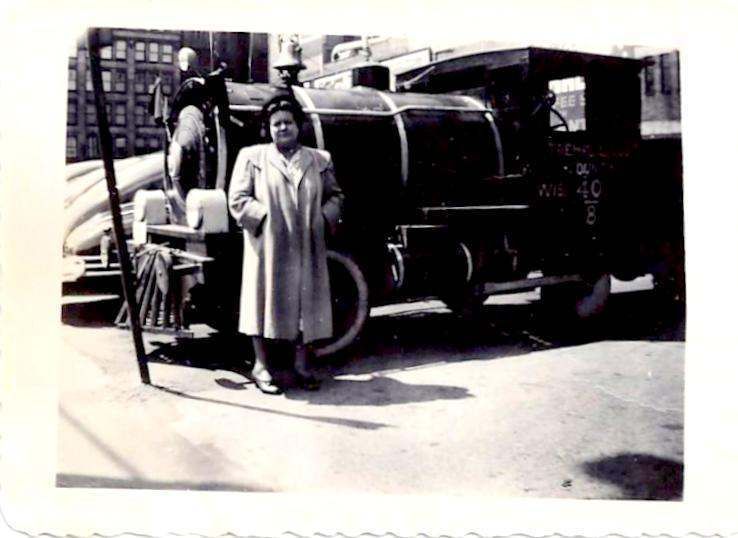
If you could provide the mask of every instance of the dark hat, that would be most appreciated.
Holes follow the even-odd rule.
[[[269,118],[275,113],[279,111],[286,111],[291,112],[296,122],[300,125],[304,122],[305,116],[302,107],[292,94],[288,93],[280,93],[268,101],[262,108],[261,114],[264,125],[268,124]]]

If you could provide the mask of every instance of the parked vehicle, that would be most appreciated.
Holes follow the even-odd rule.
[[[336,335],[318,349],[323,356],[339,351],[357,339],[367,321],[370,306],[423,297],[439,297],[454,311],[471,316],[489,295],[541,288],[542,300],[552,304],[560,316],[589,319],[603,312],[610,289],[610,274],[627,280],[648,272],[632,211],[640,192],[640,60],[531,48],[485,53],[433,64],[405,74],[397,82],[398,92],[387,91],[387,76],[374,65],[357,70],[363,86],[345,90],[290,87],[307,114],[302,142],[332,152],[338,181],[346,195],[345,216],[336,237],[331,238],[329,259]],[[208,195],[190,193],[187,225],[173,224],[162,214],[165,194],[140,195],[133,223],[140,316],[144,329],[186,332],[188,323],[199,320],[230,332],[236,325],[241,269],[242,233],[226,213],[225,194],[235,158],[240,148],[263,141],[260,108],[281,89],[270,85],[229,82],[216,73],[204,82],[218,105],[208,121]],[[124,309],[116,321],[125,325]],[[165,172],[162,187],[168,188]]]

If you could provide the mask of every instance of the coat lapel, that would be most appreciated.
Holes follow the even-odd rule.
[[[299,155],[300,161],[300,175],[297,179],[297,187],[299,192],[299,187],[306,173],[310,166],[314,165],[314,159],[311,152],[302,147],[301,146]]]
[[[288,180],[288,174],[287,170],[284,165],[283,160],[278,150],[274,144],[272,144],[268,147],[267,156],[269,161],[272,166],[282,174],[285,180]]]

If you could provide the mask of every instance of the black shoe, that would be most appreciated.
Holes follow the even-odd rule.
[[[295,380],[298,386],[303,389],[309,391],[317,391],[320,387],[320,381],[311,375],[303,375],[299,373],[295,373]]]

